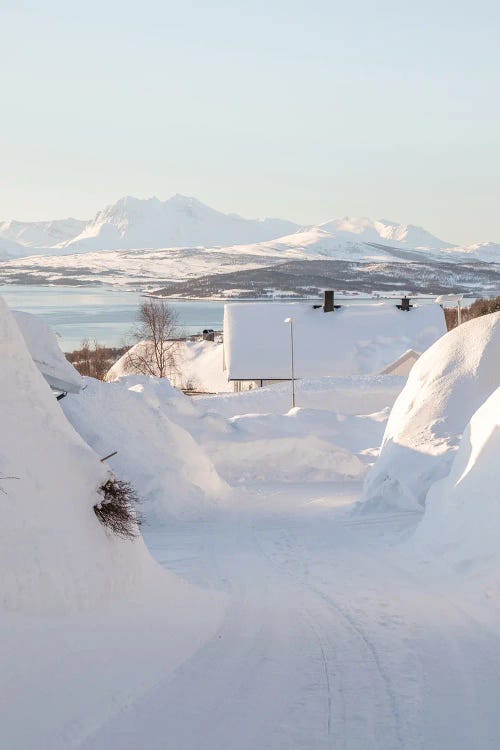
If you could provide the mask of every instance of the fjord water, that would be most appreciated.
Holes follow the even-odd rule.
[[[119,290],[115,287],[82,287],[23,285],[0,285],[0,294],[11,308],[41,316],[57,333],[64,352],[79,348],[84,339],[95,340],[107,346],[125,346],[137,321],[138,310],[142,297],[140,292]],[[213,300],[170,300],[169,304],[177,311],[179,335],[188,335],[200,332],[205,328],[222,329],[225,302]],[[347,300],[342,298],[342,304],[352,304],[382,301],[379,299],[359,297]],[[419,303],[432,302],[433,298],[419,298]]]
[[[10,307],[41,316],[59,334],[61,347],[66,351],[71,351],[79,347],[84,339],[97,339],[100,343],[111,346],[121,346],[127,343],[127,339],[137,321],[138,309],[141,299],[140,293],[101,287],[55,287],[28,285],[5,285],[0,287],[0,292]],[[171,302],[179,316],[179,334],[193,334],[206,328],[222,328],[224,303],[213,301],[176,300]]]

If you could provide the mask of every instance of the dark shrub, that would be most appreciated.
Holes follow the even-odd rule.
[[[94,511],[100,522],[118,536],[128,539],[132,539],[138,536],[138,529],[140,522],[136,514],[134,507],[138,500],[135,490],[129,483],[115,478],[109,478],[99,489],[103,499],[94,506]]]

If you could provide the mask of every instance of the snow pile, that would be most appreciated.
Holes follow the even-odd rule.
[[[283,415],[267,414],[250,414],[229,419],[231,430],[217,441],[213,441],[209,449],[215,464],[222,475],[231,482],[265,481],[278,482],[320,482],[359,478],[365,473],[365,467],[358,457],[352,453],[349,439],[346,446],[336,444],[337,437],[342,444],[344,428],[343,420],[321,410],[309,410],[296,408]],[[379,439],[381,430],[379,426],[377,435]]]
[[[125,541],[109,534],[96,518],[93,507],[99,500],[98,488],[109,476],[108,471],[65,419],[59,405],[34,364],[14,318],[0,298],[0,348],[2,352],[2,365],[0,369],[0,504],[2,519],[0,531],[0,566],[1,570],[0,607],[5,610],[31,612],[78,609],[125,596],[156,581],[157,571],[141,540]]]
[[[450,332],[424,353],[413,367],[405,387],[395,403],[388,422],[379,459],[366,481],[364,500],[368,508],[398,507],[408,509],[417,509],[423,506],[430,486],[437,480],[447,475],[462,434],[473,414],[498,386],[500,362],[500,313],[494,313],[468,322]]]
[[[14,310],[13,314],[18,327],[22,334],[26,345],[36,365],[50,386],[54,389],[69,392],[79,392],[82,386],[82,379],[78,372],[69,362],[60,348],[55,333],[42,319],[34,315]]]
[[[433,485],[428,493],[424,517],[414,537],[416,543],[439,554],[447,561],[453,563],[465,563],[476,566],[493,561],[498,565],[500,554],[500,391],[500,386],[474,414],[465,432],[448,476]]]
[[[226,392],[233,389],[233,384],[229,384],[223,366],[223,346],[221,342],[201,341],[185,341],[179,342],[176,352],[175,368],[169,373],[168,380],[177,388],[188,388],[196,391],[212,393]],[[110,382],[126,375],[130,374],[129,353],[127,352],[115,362],[106,375],[106,380]],[[140,342],[132,347],[130,351],[136,353],[149,345],[145,342]]]
[[[196,416],[188,397],[173,389],[168,380],[141,376],[129,376],[112,383],[106,383],[86,378],[86,389],[77,396],[68,396],[61,402],[67,418],[88,444],[102,457],[117,450],[117,454],[108,461],[117,476],[132,483],[143,502],[141,508],[146,520],[162,522],[169,517],[183,518],[199,516],[228,496],[229,490],[198,443],[179,423],[184,418]]]
[[[388,375],[375,375],[373,376],[306,378],[295,383],[296,404],[301,407],[338,412],[345,415],[364,414],[379,411],[394,404],[406,381],[404,377]],[[291,383],[287,382],[237,393],[222,394],[218,396],[197,397],[193,400],[200,408],[229,417],[244,414],[267,413],[282,414],[291,408]]]
[[[345,376],[371,374],[380,372],[410,348],[423,351],[447,331],[443,311],[439,305],[416,306],[409,312],[402,312],[392,303],[345,306],[334,312],[326,313],[309,303],[233,303],[225,306],[224,321],[225,360],[230,380],[290,379],[290,330],[284,321],[290,317],[293,321],[293,330],[295,377]]]

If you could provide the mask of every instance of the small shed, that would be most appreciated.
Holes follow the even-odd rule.
[[[409,349],[403,354],[383,370],[381,374],[388,375],[393,375],[408,376],[413,366],[422,354],[412,349]]]

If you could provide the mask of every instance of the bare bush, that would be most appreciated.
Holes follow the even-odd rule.
[[[101,523],[115,534],[123,538],[132,539],[138,536],[138,529],[140,522],[134,507],[138,500],[136,493],[131,484],[113,477],[100,486],[99,491],[103,499],[94,506],[94,512]]]
[[[91,343],[87,338],[81,342],[81,348],[66,355],[67,359],[71,362],[81,375],[92,377],[101,380],[105,379],[106,374],[112,365],[121,355],[125,353],[126,348],[118,348],[106,347],[100,344],[95,339]]]
[[[164,300],[150,298],[141,304],[139,312],[139,324],[133,335],[137,345],[130,349],[127,355],[127,371],[162,378],[171,376],[177,372],[177,358],[179,346],[178,335],[178,316],[174,309]]]

